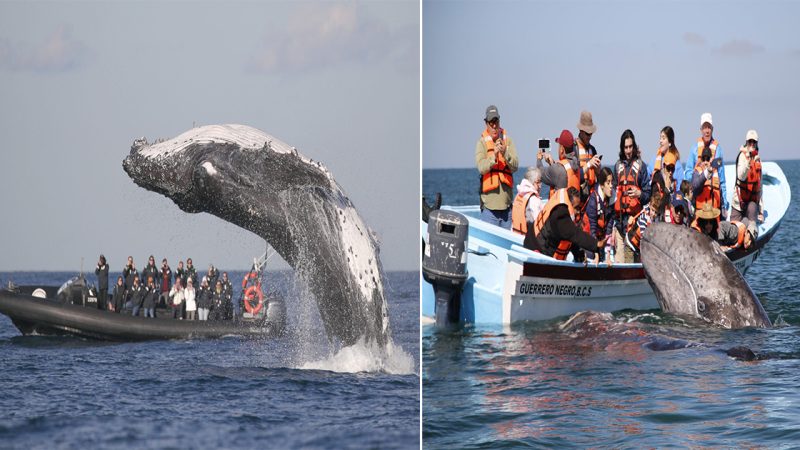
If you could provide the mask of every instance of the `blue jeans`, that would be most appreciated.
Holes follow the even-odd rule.
[[[140,306],[138,305],[134,305],[133,307],[132,316],[138,316],[138,313],[140,309]]]
[[[485,208],[481,210],[480,219],[486,222],[491,223],[498,226],[502,228],[509,229],[511,228],[511,221],[510,214],[511,208],[504,210],[492,210]]]
[[[155,318],[155,308],[144,308],[144,317],[146,318],[150,317],[151,318]]]

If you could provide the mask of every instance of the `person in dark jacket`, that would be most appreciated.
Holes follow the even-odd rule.
[[[209,313],[213,304],[213,296],[210,288],[209,287],[208,278],[204,277],[201,282],[201,286],[197,293],[198,320],[203,321],[207,321],[209,317]]]
[[[212,264],[209,267],[206,277],[207,277],[209,287],[212,288],[216,285],[216,283],[219,278],[219,273],[217,268]]]
[[[106,309],[113,310],[112,305],[109,304],[108,297],[108,280],[109,268],[104,255],[101,254],[95,270],[98,282],[97,301],[97,309]]]
[[[595,252],[604,248],[607,237],[599,240],[588,234],[575,224],[573,217],[571,217],[570,210],[565,203],[553,206],[538,235],[534,234],[537,227],[529,227],[524,242],[525,247],[548,256],[554,256],[561,241],[570,241],[573,246],[578,246],[586,250]],[[579,207],[581,199],[579,190],[571,187],[567,189],[567,197],[572,204],[573,210]],[[553,191],[550,195],[556,195],[557,191]],[[549,209],[547,205],[542,214]]]
[[[169,293],[171,288],[172,278],[172,272],[169,266],[166,257],[162,261],[162,266],[159,273],[158,279],[158,288],[160,292],[157,306],[163,306],[168,309],[171,307],[169,299]]]
[[[129,290],[132,286],[134,278],[138,276],[138,272],[135,266],[132,256],[129,256],[126,264],[122,271],[126,290]]]
[[[174,274],[175,281],[180,280],[181,286],[186,286],[187,276],[183,261],[182,260],[178,262],[178,264],[176,270]]]
[[[192,283],[194,286],[198,286],[198,280],[196,268],[193,265],[192,258],[187,258],[186,265],[186,275],[187,281],[192,278]]]
[[[122,276],[119,276],[113,290],[112,294],[112,298],[110,304],[112,306],[110,309],[115,312],[119,313],[123,310],[125,303],[126,290],[124,286],[124,280]]]
[[[146,284],[148,278],[152,278],[155,281],[158,277],[159,270],[155,264],[154,255],[149,255],[148,263],[142,271],[141,274],[141,280]]]
[[[154,281],[153,277],[148,277],[146,286],[144,289],[143,304],[142,304],[144,311],[144,317],[155,318],[155,309],[157,302],[159,293]]]
[[[128,290],[127,295],[128,302],[126,304],[126,309],[132,309],[132,316],[137,316],[139,311],[142,306],[144,298],[145,291],[139,280],[138,274],[133,280],[133,283],[130,289]]]
[[[241,301],[233,299],[232,283],[229,279],[227,272],[223,272],[222,275],[221,283],[223,295],[221,304],[225,304],[230,305],[232,312],[233,319],[236,320],[241,316],[241,312],[242,306]]]
[[[613,173],[609,167],[603,167],[599,172],[597,179],[596,189],[590,193],[589,199],[587,202],[583,225],[583,230],[587,232],[592,236],[598,239],[613,236],[613,227],[614,213],[613,206],[610,202],[613,188]],[[601,261],[605,261],[609,265],[613,264],[611,256],[612,248],[607,245],[605,252],[586,251],[586,258],[597,264]]]
[[[212,292],[212,303],[211,316],[212,320],[224,320],[224,305],[226,301],[226,295],[225,291],[224,284],[222,280],[218,280]]]

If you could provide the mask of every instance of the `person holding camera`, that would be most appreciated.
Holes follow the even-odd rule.
[[[713,136],[713,122],[711,113],[705,113],[701,115],[701,137],[697,139],[690,152],[684,172],[684,180],[691,180],[694,188],[694,173],[704,151],[708,149],[711,155],[709,160],[718,162],[714,163],[719,167],[723,167],[723,151],[717,140]],[[721,217],[724,221],[727,217],[728,202],[724,195],[721,195],[721,205],[717,206],[721,211]],[[719,190],[724,193],[726,187],[724,170],[718,170],[719,186]],[[695,203],[695,209],[700,209]]]
[[[696,164],[692,179],[692,190],[695,203],[695,209],[698,211],[703,209],[707,203],[711,205],[711,208],[722,209],[721,180],[719,168],[721,163],[720,159],[713,159],[711,148],[705,147],[702,152],[699,160]]]
[[[486,127],[476,145],[475,154],[476,164],[481,176],[480,198],[481,208],[481,219],[507,229],[511,227],[511,219],[510,215],[513,196],[513,173],[518,169],[519,161],[515,145],[504,129],[500,127],[500,117],[496,105],[490,105],[486,110],[484,121]]]
[[[763,205],[761,193],[762,177],[761,159],[759,155],[758,142],[758,133],[754,130],[749,130],[746,134],[745,145],[741,147],[736,160],[736,172],[737,176],[734,193],[731,203],[731,221],[742,221],[744,217],[755,227],[756,223],[763,222]]]
[[[575,151],[575,142],[571,131],[564,129],[556,140],[559,145],[558,154],[559,160],[555,161],[551,154],[541,149],[537,156],[537,168],[542,169],[542,182],[550,187],[551,191],[573,187],[580,192],[580,188],[582,179],[579,161]],[[545,168],[543,164],[543,160],[550,165]]]
[[[109,267],[103,254],[101,254],[95,270],[98,282],[97,301],[97,308],[102,310],[107,308],[108,298],[108,281]],[[111,311],[113,308],[108,307]]]

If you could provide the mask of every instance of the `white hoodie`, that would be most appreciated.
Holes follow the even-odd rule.
[[[535,221],[544,206],[544,203],[540,197],[539,189],[524,177],[521,182],[517,186],[517,190],[518,194],[526,194],[530,192],[534,192],[534,195],[530,197],[526,211],[526,221],[530,223]]]
[[[195,300],[196,294],[196,290],[192,287],[188,287],[184,291],[184,295],[186,303],[186,311],[197,311],[197,305]]]

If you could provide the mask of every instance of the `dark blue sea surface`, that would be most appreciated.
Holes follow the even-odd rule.
[[[793,201],[777,233],[745,276],[776,327],[772,329],[725,330],[693,324],[655,312],[624,312],[615,314],[615,321],[642,323],[666,336],[684,339],[699,345],[678,350],[654,351],[644,347],[635,337],[616,340],[608,336],[576,338],[556,330],[562,319],[503,327],[464,326],[444,331],[425,325],[422,332],[423,390],[423,448],[516,448],[520,447],[583,448],[587,447],[642,448],[798,448],[800,444],[800,290],[796,268],[800,267],[800,207]],[[423,170],[423,193],[430,197],[442,191],[445,205],[477,204],[477,171],[473,169],[447,170]],[[767,359],[750,362],[737,361],[718,350],[744,344]],[[800,190],[800,161],[779,161],[795,196]]]
[[[384,354],[367,344],[338,350],[329,348],[314,305],[295,298],[303,296],[289,272],[267,273],[267,284],[287,297],[289,335],[273,340],[253,340],[234,337],[212,340],[181,340],[134,343],[109,343],[70,337],[22,336],[7,317],[0,314],[0,448],[32,449],[83,448],[415,448],[419,447],[419,274],[415,272],[391,272],[385,278],[391,324],[396,348]],[[0,272],[0,283],[59,285],[75,273]],[[233,273],[231,279],[240,282],[243,273]]]

